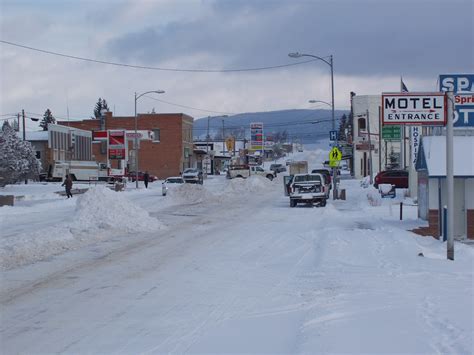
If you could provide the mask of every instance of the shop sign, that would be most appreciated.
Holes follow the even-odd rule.
[[[383,125],[387,125],[394,124],[398,125],[402,124],[417,125],[428,125],[432,126],[439,125],[446,125],[447,110],[446,97],[444,93],[382,93],[382,113]]]

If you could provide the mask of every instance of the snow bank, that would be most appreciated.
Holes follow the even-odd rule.
[[[83,195],[77,195],[71,200],[58,201],[42,205],[41,209],[48,208],[52,213],[64,215],[62,220],[55,225],[41,228],[45,223],[32,218],[28,221],[32,226],[28,233],[16,233],[8,235],[0,239],[0,268],[7,269],[47,258],[61,253],[68,250],[72,250],[88,244],[107,239],[120,233],[134,235],[129,232],[152,232],[165,228],[163,224],[154,218],[150,217],[147,211],[126,199],[123,193],[118,193],[102,186],[93,187]],[[32,214],[39,213],[38,207],[12,207],[7,210],[12,219],[19,212]],[[74,202],[76,202],[75,211],[71,213]],[[33,229],[35,224],[39,225],[40,229]],[[64,213],[60,212],[60,208],[66,211]]]
[[[76,219],[71,227],[89,231],[104,228],[111,228],[129,231],[142,231],[146,232],[158,230],[164,226],[156,219],[149,216],[148,212],[130,201],[120,193],[115,192],[103,186],[97,186],[90,189],[84,194],[79,196],[76,207]]]
[[[229,193],[234,194],[240,195],[248,193],[249,194],[262,193],[271,189],[274,189],[274,184],[277,181],[271,181],[265,177],[254,175],[246,179],[237,179],[239,178],[229,180],[223,191],[224,193],[229,194]]]
[[[187,183],[177,186],[169,185],[169,189],[167,193],[168,199],[180,204],[184,202],[193,204],[197,203],[201,203],[219,200],[218,196],[214,194],[203,186],[198,184],[191,184]]]

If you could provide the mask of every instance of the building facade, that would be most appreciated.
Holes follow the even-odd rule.
[[[71,126],[56,124],[48,124],[48,131],[34,131],[26,132],[26,140],[30,142],[35,150],[36,156],[41,162],[42,170],[41,172],[50,175],[54,162],[59,161],[69,161],[73,160],[80,161],[92,161],[92,132],[76,128]]]
[[[163,179],[167,177],[179,175],[184,169],[195,166],[192,135],[193,125],[193,117],[180,113],[161,114],[152,113],[148,114],[137,114],[137,129],[141,131],[152,131],[151,139],[140,140],[138,150],[138,171],[146,171]],[[102,120],[98,119],[91,119],[68,122],[71,126],[92,132],[107,130],[122,130],[133,132],[135,128],[135,116],[115,117],[111,112],[107,112]],[[92,148],[93,159],[101,163],[107,163],[107,146],[105,141],[95,141]],[[128,141],[128,171],[135,171],[135,150],[133,146],[133,138]]]
[[[446,162],[446,136],[428,136],[422,138],[419,154],[416,164],[416,168],[418,172],[418,211],[419,217],[428,221],[428,227],[421,230],[424,234],[431,235],[438,238],[443,233],[443,208],[447,203]],[[454,195],[454,236],[459,239],[467,238],[474,239],[474,136],[454,136],[454,143]]]

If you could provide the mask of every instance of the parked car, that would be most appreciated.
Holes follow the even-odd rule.
[[[331,172],[327,169],[314,169],[310,172],[313,173],[317,173],[322,175],[324,179],[324,184],[326,187],[325,191],[326,191],[327,196],[329,199],[329,195],[331,188],[332,190],[332,181]]]
[[[247,178],[252,175],[259,175],[265,177],[271,181],[276,177],[276,172],[264,169],[260,166],[250,166],[245,164],[243,165],[230,165],[225,176],[229,179],[238,178]]]
[[[374,180],[374,187],[377,188],[379,184],[389,184],[393,185],[397,188],[408,188],[409,180],[409,175],[408,171],[402,170],[388,170],[386,171],[382,171],[377,174]]]
[[[183,171],[182,176],[182,177],[186,183],[192,183],[203,184],[203,173],[201,170],[194,168],[188,168]]]
[[[135,182],[136,178],[136,173],[132,171],[127,173],[126,176],[127,177],[129,181]],[[138,174],[138,181],[144,181],[144,176],[145,172],[139,171]],[[150,174],[149,175],[149,182],[153,182],[159,179],[158,178],[158,177],[154,175]]]
[[[172,188],[172,186],[180,186],[180,185],[185,183],[184,179],[181,177],[169,177],[163,181],[162,186],[162,195],[165,196],[170,188]]]
[[[286,166],[288,166],[295,160],[293,159],[287,159],[285,163]]]
[[[272,171],[274,171],[276,173],[285,172],[287,171],[286,167],[281,164],[271,164],[269,169]]]
[[[296,174],[292,176],[284,176],[285,194],[290,197],[290,207],[294,207],[299,203],[305,203],[313,205],[315,202],[317,206],[323,207],[326,205],[327,195],[326,187],[323,183],[324,179],[323,175],[316,173],[312,174]]]

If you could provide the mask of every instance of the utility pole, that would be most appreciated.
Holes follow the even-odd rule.
[[[26,141],[26,133],[25,116],[25,112],[23,108],[22,111],[22,116],[23,132],[23,141]],[[28,184],[28,180],[29,179],[25,178],[25,184]]]
[[[209,171],[209,159],[210,161],[209,152],[209,143],[210,135],[209,137],[210,125],[210,116],[208,116],[207,125],[206,145],[206,176]]]
[[[223,148],[223,154],[225,154],[225,122],[223,118],[222,121],[222,132]]]
[[[22,111],[22,117],[23,133],[23,141],[27,140],[26,139],[25,123],[25,112],[23,108]]]
[[[370,122],[369,116],[369,112],[368,108],[366,112],[367,124],[368,135],[369,149],[369,161],[370,179],[370,183],[372,186],[373,182],[373,168],[372,154],[371,141]]]

